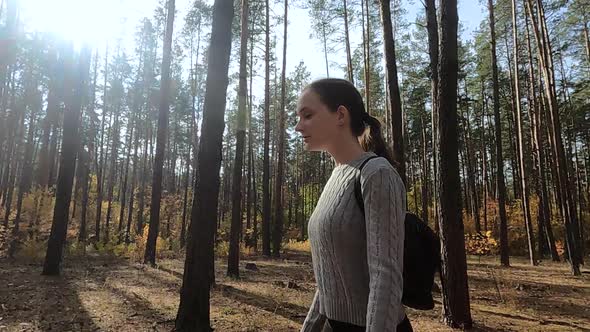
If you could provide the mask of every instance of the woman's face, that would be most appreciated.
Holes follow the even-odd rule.
[[[309,89],[305,89],[299,98],[297,108],[297,115],[300,119],[294,129],[300,133],[303,138],[305,151],[328,151],[330,146],[338,135],[342,123],[339,119],[339,112],[332,112],[327,107],[320,99],[317,93]]]

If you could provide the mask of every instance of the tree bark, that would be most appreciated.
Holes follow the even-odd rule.
[[[119,137],[120,132],[119,123],[119,116],[120,110],[118,106],[115,112],[115,118],[113,123],[111,155],[109,171],[109,177],[107,186],[108,188],[107,200],[108,202],[106,215],[105,228],[105,235],[104,242],[107,243],[110,241],[110,224],[112,209],[112,204],[114,192],[114,188],[116,175],[117,171],[117,161]]]
[[[62,258],[62,252],[65,245],[70,203],[76,158],[79,143],[78,126],[81,110],[83,89],[86,87],[91,55],[89,48],[83,48],[79,57],[79,66],[74,66],[72,57],[67,54],[66,65],[66,73],[67,77],[65,86],[66,106],[61,158],[52,225],[42,275],[59,275]]]
[[[275,191],[275,204],[273,244],[273,256],[279,258],[283,235],[284,214],[283,207],[283,192],[285,153],[285,130],[286,84],[287,37],[288,17],[288,0],[284,0],[284,15],[283,54],[281,92],[281,104],[278,110],[279,123],[277,147],[276,148],[278,156],[275,183],[274,187]]]
[[[216,0],[213,9],[213,19],[208,62],[208,69],[201,141],[199,152],[199,165],[208,165],[199,169],[197,178],[202,180],[195,182],[195,197],[189,230],[190,234],[187,249],[180,300],[180,304],[175,325],[176,331],[212,331],[210,324],[210,288],[213,279],[210,272],[213,268],[213,240],[215,229],[215,221],[218,202],[220,161],[224,126],[224,115],[226,103],[226,93],[228,82],[228,72],[231,42],[231,29],[234,12],[233,1],[225,0]]]
[[[501,264],[507,267],[510,265],[509,260],[508,231],[505,204],[506,192],[504,179],[502,142],[502,136],[500,112],[498,73],[496,50],[496,37],[495,30],[494,7],[493,0],[488,0],[489,20],[491,35],[491,41],[493,93],[494,115],[496,162],[496,187],[500,224],[500,254]]]
[[[238,97],[238,118],[236,132],[236,146],[233,172],[232,191],[232,208],[231,223],[228,260],[227,275],[234,278],[239,278],[240,242],[239,240],[241,231],[242,217],[241,192],[242,192],[242,174],[246,127],[246,99],[248,94],[247,87],[247,45],[249,32],[248,29],[248,12],[249,14],[248,0],[242,0],[240,47],[240,63]]]
[[[343,0],[344,20],[345,43],[346,45],[347,68],[347,73],[348,79],[354,86],[354,79],[352,63],[351,50],[350,46],[349,29],[348,11],[347,6],[347,1],[349,0]]]
[[[431,83],[431,115],[433,158],[433,189],[432,193],[433,209],[433,221],[435,226],[435,230],[437,234],[439,233],[438,196],[438,165],[438,153],[436,148],[437,144],[437,128],[438,114],[437,110],[438,104],[438,71],[437,67],[439,54],[438,43],[439,45],[437,16],[436,11],[435,0],[425,0],[425,8],[427,20],[428,43],[429,57],[429,68]]]
[[[387,72],[387,84],[389,99],[385,102],[389,103],[389,107],[391,111],[392,127],[392,148],[394,165],[405,184],[407,183],[406,174],[406,165],[404,151],[404,138],[402,124],[402,110],[399,85],[398,81],[395,48],[395,43],[392,29],[390,1],[386,0],[380,0],[381,17],[382,21],[384,41],[384,49]]]
[[[271,256],[271,241],[270,236],[271,214],[270,185],[270,161],[269,154],[270,132],[270,55],[271,57],[270,48],[269,1],[270,0],[266,0],[266,5],[265,9],[266,13],[265,21],[266,19],[265,46],[266,51],[265,60],[265,90],[264,113],[264,132],[263,155],[263,210],[262,225],[263,255],[267,256]]]
[[[25,148],[22,171],[19,183],[19,193],[17,198],[16,215],[14,225],[13,233],[17,235],[19,228],[19,224],[21,219],[22,205],[25,193],[28,193],[31,186],[33,166],[32,165],[32,161],[34,144],[35,122],[36,110],[31,110],[30,114],[27,141]]]
[[[579,252],[579,236],[577,220],[572,196],[568,183],[568,173],[564,148],[561,136],[561,126],[557,99],[555,89],[555,82],[553,64],[552,51],[546,25],[543,7],[541,2],[537,0],[537,7],[538,21],[534,15],[532,0],[527,0],[527,11],[532,20],[533,29],[539,52],[539,58],[541,62],[541,71],[543,75],[545,92],[547,98],[550,118],[550,128],[552,132],[551,139],[554,149],[554,153],[557,169],[557,180],[561,195],[560,203],[562,216],[565,224],[568,252],[571,269],[574,275],[581,275],[580,266],[582,259]]]
[[[527,234],[530,264],[534,266],[537,265],[537,258],[535,252],[534,237],[531,216],[529,206],[529,195],[526,180],[524,153],[524,141],[523,132],[524,134],[520,96],[519,71],[518,63],[519,59],[519,51],[517,29],[517,15],[516,0],[512,0],[512,14],[513,36],[514,60],[514,85],[516,112],[516,118],[517,126],[516,130],[517,134],[518,154],[522,194],[522,206]]]
[[[152,185],[152,193],[150,211],[150,222],[144,258],[144,263],[154,266],[156,259],[156,243],[159,230],[160,208],[162,189],[162,178],[164,158],[168,127],[168,118],[170,99],[170,70],[173,26],[175,11],[175,0],[168,0],[167,7],[167,21],[163,52],[163,56],[161,73],[160,106],[159,110],[157,136],[156,153],[154,161]]]
[[[96,169],[97,167],[97,188],[96,205],[95,228],[95,241],[96,243],[100,242],[100,226],[102,210],[103,189],[102,189],[104,165],[105,158],[104,154],[104,141],[105,121],[107,113],[107,90],[108,68],[108,44],[105,53],[105,66],[104,64],[105,72],[103,94],[103,104],[101,118],[101,127],[100,150],[100,160],[97,159]]]
[[[439,171],[440,227],[442,265],[441,273],[443,301],[443,314],[446,324],[452,327],[461,327],[469,329],[472,325],[468,287],[466,255],[465,251],[464,228],[462,219],[458,154],[457,109],[457,90],[458,58],[457,31],[458,25],[457,0],[449,0],[441,3],[440,56],[438,65],[439,79],[439,96],[438,105],[439,117],[438,148],[440,155]]]

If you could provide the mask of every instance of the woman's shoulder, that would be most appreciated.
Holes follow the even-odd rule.
[[[375,155],[369,157],[365,164],[362,169],[362,175],[366,175],[374,173],[378,171],[392,171],[397,173],[394,168],[386,158]]]
[[[397,181],[401,182],[401,178],[397,171],[386,158],[377,156],[373,156],[373,158],[367,161],[361,171],[361,180],[362,182],[366,181],[378,173],[382,175],[390,177]]]

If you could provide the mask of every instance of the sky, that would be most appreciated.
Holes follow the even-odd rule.
[[[123,35],[123,43],[132,51],[134,34],[141,18],[146,17],[152,18],[159,0],[20,0],[22,17],[28,30],[51,31],[67,39],[73,40],[78,47],[85,41],[99,50],[104,50],[107,42],[112,43]],[[311,73],[311,79],[326,77],[321,41],[311,38],[311,22],[307,10],[290,6],[289,12],[287,72],[291,72],[302,60]],[[462,39],[472,39],[484,16],[484,8],[476,0],[459,0],[459,20],[463,26]],[[423,13],[424,8],[421,0],[401,0],[407,11],[406,21],[413,22],[418,13]],[[191,0],[176,0],[177,15],[174,28],[176,32],[181,29],[187,9],[191,5]],[[345,53],[329,56],[329,61],[334,64],[330,66],[330,77],[342,77],[346,75],[337,65],[345,63]],[[282,28],[277,28],[277,58],[282,62]],[[278,1],[273,8],[275,13],[282,13],[282,2]],[[355,47],[359,42],[352,41],[351,47]],[[255,88],[261,85],[255,82]],[[235,13],[237,20],[240,13]]]

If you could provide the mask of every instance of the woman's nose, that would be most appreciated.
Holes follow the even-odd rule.
[[[301,132],[302,130],[301,125],[301,121],[299,120],[296,125],[295,127],[295,131],[297,132]]]

